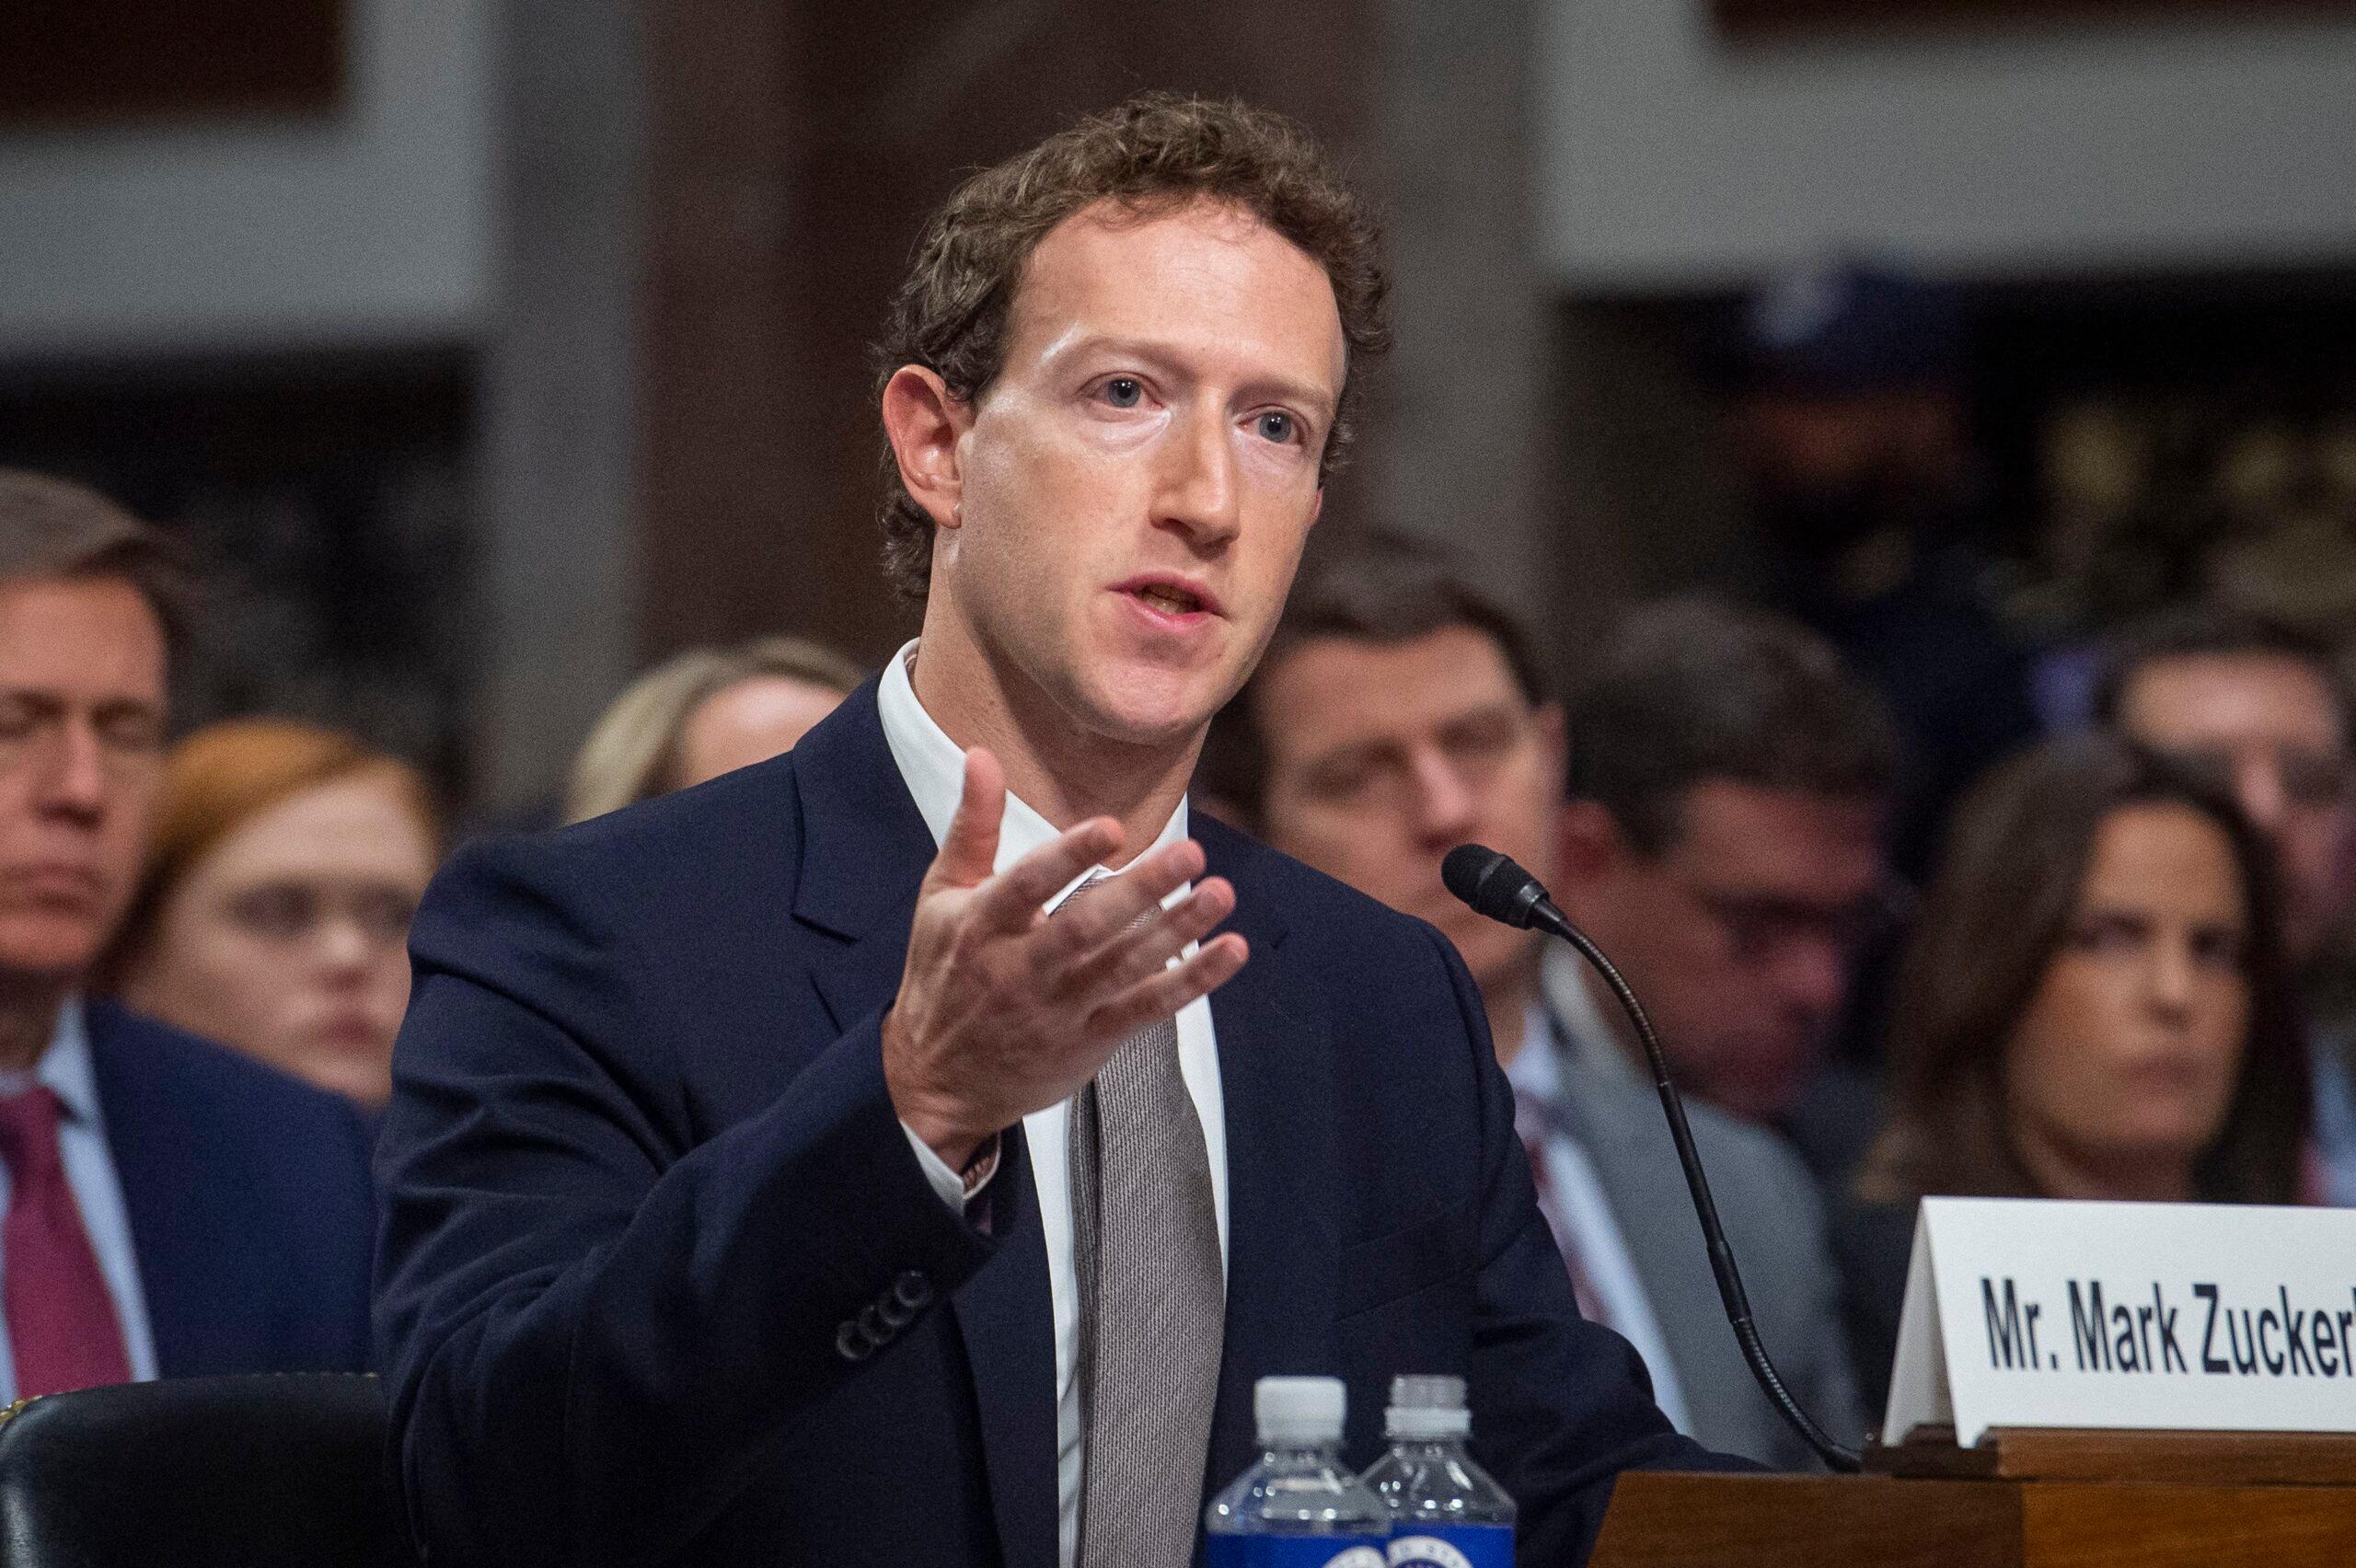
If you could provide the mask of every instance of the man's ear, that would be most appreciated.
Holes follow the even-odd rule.
[[[954,528],[962,523],[961,440],[973,422],[973,405],[954,398],[939,374],[922,366],[904,365],[888,380],[882,396],[882,419],[904,487],[939,527]]]

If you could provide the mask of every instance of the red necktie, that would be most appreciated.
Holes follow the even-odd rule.
[[[1610,1327],[1610,1319],[1584,1265],[1578,1242],[1554,1198],[1547,1168],[1546,1151],[1542,1136],[1524,1138],[1525,1152],[1530,1168],[1542,1214],[1547,1223],[1564,1260],[1581,1316]]]
[[[63,1167],[58,1135],[61,1103],[52,1090],[43,1085],[0,1100],[0,1160],[6,1164],[10,1183],[5,1225],[0,1227],[0,1274],[5,1274],[5,1316],[15,1365],[17,1398],[133,1380],[114,1306]]]

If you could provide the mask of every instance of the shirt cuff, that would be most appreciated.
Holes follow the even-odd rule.
[[[963,1174],[952,1170],[945,1161],[904,1122],[900,1124],[927,1181],[945,1205],[961,1215],[966,1204],[979,1193],[994,1175],[999,1165],[999,1137],[994,1134],[984,1142]]]

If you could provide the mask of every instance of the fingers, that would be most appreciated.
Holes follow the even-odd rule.
[[[1118,850],[1123,836],[1118,824],[1108,818],[1093,818],[1064,832],[997,876],[976,894],[977,916],[993,928],[1009,931],[1025,931],[1036,921],[1043,905],[1077,877]]]
[[[930,878],[948,886],[974,887],[992,876],[1005,806],[1004,771],[991,752],[976,746],[966,753],[960,801],[935,859]]]
[[[1043,962],[1067,963],[1130,930],[1153,913],[1171,894],[1203,871],[1205,859],[1198,844],[1184,841],[1154,850],[1115,877],[1100,884],[1068,909],[1061,909],[1043,938]]]
[[[1194,955],[1177,965],[1158,970],[1150,977],[1130,987],[1091,1015],[1089,1031],[1098,1039],[1120,1040],[1152,1020],[1174,1015],[1178,1010],[1231,979],[1248,958],[1248,946],[1242,935],[1228,931],[1199,947]]]
[[[1221,878],[1209,878],[1175,905],[1116,932],[1078,960],[1065,964],[1057,982],[1060,995],[1093,1000],[1145,979],[1160,970],[1189,944],[1204,938],[1234,909],[1233,887]]]

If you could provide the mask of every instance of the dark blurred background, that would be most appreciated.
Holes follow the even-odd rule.
[[[1796,266],[1860,259],[1955,287],[1990,596],[2026,643],[2062,647],[2171,597],[2220,594],[2345,637],[2356,609],[2356,6],[2239,0],[1514,0],[1107,6],[1060,0],[683,3],[499,0],[17,0],[0,54],[0,461],[85,477],[198,543],[217,602],[191,678],[188,719],[260,709],[335,721],[424,763],[478,820],[547,802],[591,720],[634,670],[677,647],[790,628],[878,660],[909,628],[875,571],[878,442],[867,348],[924,215],[966,171],[1149,86],[1237,94],[1298,115],[1335,149],[1388,214],[1399,340],[1328,525],[1388,525],[1463,544],[1490,584],[1538,620],[1562,674],[1616,605],[1665,588],[1743,585],[1763,569],[1725,432],[1722,363],[1747,290]]]

